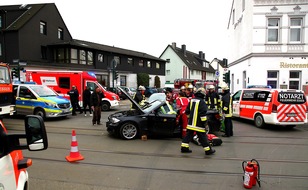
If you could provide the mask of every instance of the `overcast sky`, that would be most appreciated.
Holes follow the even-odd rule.
[[[232,0],[85,0],[48,0],[44,1],[40,0],[1,0],[0,4],[5,5],[43,3],[55,3],[65,23],[73,38],[122,48],[146,53],[154,56],[159,57],[166,47],[173,42],[176,42],[178,48],[185,44],[187,50],[198,54],[199,51],[204,51],[206,60],[211,61],[215,57],[220,59],[227,58],[227,29],[231,7]]]

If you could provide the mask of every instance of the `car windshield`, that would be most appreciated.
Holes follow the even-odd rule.
[[[162,104],[163,103],[159,100],[156,100],[148,104],[146,104],[142,107],[142,111],[146,113],[150,113],[151,112],[157,108],[160,107],[158,106]]]
[[[38,96],[42,97],[57,96],[57,95],[53,90],[46,86],[32,86],[28,87],[31,88]]]
[[[10,75],[9,77],[9,72],[7,67],[4,67],[0,66],[0,84],[10,84],[11,82]]]

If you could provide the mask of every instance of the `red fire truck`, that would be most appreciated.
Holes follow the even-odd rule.
[[[62,96],[63,96],[69,99],[69,95],[67,93],[74,84],[79,92],[79,100],[82,104],[83,97],[82,96],[83,92],[86,87],[89,87],[92,92],[93,92],[97,86],[101,89],[105,96],[102,100],[102,105],[103,103],[102,110],[105,111],[109,110],[112,108],[119,106],[120,99],[118,95],[112,92],[108,91],[98,83],[95,73],[91,72],[81,71],[60,71],[38,70],[26,70],[26,81],[30,82],[34,82],[38,84],[42,84],[47,86],[51,88]]]
[[[12,105],[13,99],[13,90],[12,83],[10,75],[10,71],[8,65],[5,63],[0,63],[0,117],[6,115],[13,115],[16,106]]]

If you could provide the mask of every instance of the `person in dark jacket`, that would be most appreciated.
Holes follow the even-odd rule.
[[[225,137],[228,137],[233,136],[233,131],[232,114],[232,99],[229,88],[227,84],[223,84],[221,88],[222,88],[223,93],[222,94],[222,112],[224,116],[225,134],[221,136]]]
[[[92,112],[91,109],[92,111],[90,104],[91,95],[91,91],[90,91],[89,87],[86,87],[83,93],[83,107],[85,116],[87,116],[87,110],[86,112],[87,107],[88,107],[90,115],[91,116],[92,116]]]
[[[185,113],[189,116],[186,134],[182,141],[181,148],[181,152],[184,153],[189,153],[193,152],[189,149],[189,142],[193,140],[194,133],[196,133],[202,146],[204,150],[206,155],[210,155],[216,152],[212,149],[208,141],[208,139],[205,128],[207,119],[206,114],[207,110],[207,106],[204,100],[206,93],[204,88],[199,88],[194,95],[195,97],[190,100],[190,102],[187,107]]]
[[[133,100],[139,104],[141,106],[143,106],[145,101],[145,92],[146,88],[143,86],[141,84],[138,88],[138,90],[135,94],[133,98]],[[132,109],[137,109],[137,108],[133,103],[132,105]]]
[[[90,103],[91,105],[91,109],[93,110],[93,114],[92,123],[93,125],[98,124],[96,125],[101,125],[100,121],[101,117],[101,114],[102,100],[104,98],[104,94],[102,93],[100,88],[98,87],[97,86],[95,90],[91,95]]]
[[[79,94],[78,90],[77,90],[75,85],[73,85],[71,90],[68,93],[68,94],[70,97],[71,104],[73,109],[72,111],[72,115],[75,116],[76,114],[76,109],[77,107],[80,111],[81,114],[82,112],[82,111],[79,105]]]

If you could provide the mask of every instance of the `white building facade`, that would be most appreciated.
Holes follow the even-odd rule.
[[[230,41],[230,45],[229,66],[231,82],[230,86],[231,92],[235,92],[250,85],[269,85],[273,88],[284,88],[306,90],[308,85],[308,60],[308,0],[234,0],[231,11],[228,28]]]

